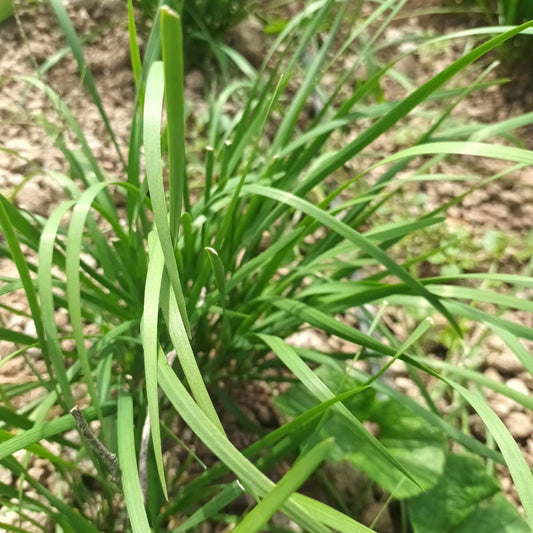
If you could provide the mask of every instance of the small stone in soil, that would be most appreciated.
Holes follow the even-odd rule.
[[[508,428],[512,436],[518,439],[524,439],[530,437],[533,433],[533,423],[528,415],[524,413],[518,412],[512,412],[505,420],[506,425]]]
[[[509,375],[515,374],[523,370],[523,367],[521,363],[514,354],[504,351],[503,353],[495,354],[491,354],[488,359],[489,365],[497,370],[502,374]]]

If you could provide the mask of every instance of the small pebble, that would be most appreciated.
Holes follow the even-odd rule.
[[[492,380],[500,383],[503,382],[503,378],[495,368],[489,367],[484,372],[485,377],[486,377]]]
[[[490,406],[493,410],[499,417],[503,419],[509,416],[514,409],[517,405],[516,402],[505,396],[500,394],[495,394],[491,397]]]
[[[526,395],[530,394],[527,385],[520,379],[516,378],[512,378],[506,381],[506,385],[510,388],[522,394]]]
[[[491,354],[488,359],[489,365],[494,368],[500,373],[505,375],[509,375],[518,373],[522,371],[523,367],[521,363],[514,354],[504,351],[503,353],[497,354]]]
[[[533,423],[528,415],[524,413],[518,412],[512,412],[504,421],[512,436],[518,439],[524,439],[530,437],[533,433]]]

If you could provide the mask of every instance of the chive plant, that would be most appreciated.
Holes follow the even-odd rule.
[[[193,191],[189,177],[183,82],[183,52],[180,16],[166,6],[161,6],[141,61],[130,0],[129,25],[132,65],[137,88],[124,181],[109,181],[90,149],[79,123],[54,91],[36,77],[27,81],[46,94],[80,145],[73,151],[63,140],[63,132],[52,132],[70,167],[70,176],[51,173],[64,187],[67,196],[46,219],[31,215],[0,196],[1,253],[16,264],[18,278],[3,277],[2,296],[23,288],[35,327],[35,336],[0,329],[0,338],[18,346],[8,358],[23,357],[29,348],[38,347],[47,370],[34,383],[2,385],[0,459],[20,488],[0,481],[1,506],[18,513],[19,526],[1,525],[17,532],[28,525],[47,532],[52,522],[62,531],[193,531],[209,520],[240,531],[283,530],[273,518],[280,511],[306,532],[368,532],[355,511],[339,496],[328,504],[297,491],[308,478],[324,479],[321,463],[344,459],[402,502],[403,522],[417,531],[478,531],[480,517],[499,516],[503,526],[519,532],[533,529],[533,476],[517,444],[480,392],[481,387],[496,390],[531,411],[532,399],[475,371],[425,356],[422,338],[435,328],[431,316],[443,318],[459,339],[466,319],[499,336],[531,374],[533,367],[523,341],[533,340],[533,331],[500,315],[505,309],[533,310],[528,300],[486,289],[485,284],[532,287],[531,277],[490,272],[416,279],[408,268],[422,259],[414,257],[402,265],[391,257],[390,248],[408,235],[443,223],[445,210],[463,197],[408,221],[380,227],[371,225],[376,207],[393,201],[401,185],[397,176],[425,155],[425,168],[410,167],[412,181],[427,180],[429,165],[450,155],[494,158],[509,162],[509,172],[533,163],[533,152],[489,141],[532,121],[529,115],[489,126],[451,127],[446,120],[453,108],[483,82],[443,89],[444,85],[478,59],[531,26],[486,30],[493,35],[401,100],[371,106],[367,98],[396,63],[378,69],[347,96],[340,96],[404,2],[381,0],[369,17],[351,16],[350,3],[324,0],[308,4],[281,32],[254,79],[234,82],[212,98],[201,182]],[[240,451],[229,439],[218,406],[238,407],[225,392],[231,383],[257,381],[294,383],[276,402],[287,422],[272,431],[259,427],[254,444]],[[434,121],[413,146],[390,155],[345,180],[342,167],[411,113],[430,102],[442,104]],[[423,377],[429,376],[481,417],[490,436],[484,444],[441,412]],[[344,50],[361,42],[361,53],[301,132],[299,124],[307,103]],[[330,353],[293,346],[287,339],[305,325],[360,346],[356,353]],[[50,0],[92,97],[111,131],[81,46],[60,0]],[[405,338],[396,338],[382,323],[385,302],[426,314]],[[420,390],[420,401],[400,393],[383,378],[394,361],[403,361]],[[502,495],[489,466],[496,463],[508,469],[524,510],[524,518]],[[191,430],[215,458],[205,463],[173,431],[179,421]],[[53,487],[32,476],[28,467],[33,457],[45,459],[56,474]],[[333,150],[331,136],[363,121],[371,124],[353,139]],[[243,516],[231,514],[231,504],[245,492],[255,503]],[[177,473],[167,465],[180,446],[190,454]],[[273,467],[283,461],[293,465],[277,484],[268,477]],[[354,358],[381,362],[374,373],[366,374],[352,364]],[[222,117],[228,99],[245,102],[228,123]],[[316,41],[321,43],[304,71],[299,60]],[[67,309],[71,327],[59,326],[54,318],[58,309]],[[341,318],[351,309],[359,309],[359,328]],[[39,401],[15,408],[34,388],[40,391]],[[112,202],[111,188],[125,195],[125,209]],[[377,184],[363,186],[367,173],[381,169]],[[452,500],[446,487],[469,495],[460,502]],[[435,38],[434,42],[465,38],[465,33]],[[188,473],[188,464],[199,461],[201,474]],[[375,422],[381,430],[375,436],[363,422]],[[488,314],[479,303],[492,303],[499,310]],[[46,515],[48,522],[32,518],[35,512]],[[372,40],[364,38],[380,22]],[[337,43],[342,28],[345,42]]]

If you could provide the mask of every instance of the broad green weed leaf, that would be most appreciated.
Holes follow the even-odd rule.
[[[506,498],[503,494],[496,494],[493,498],[480,504],[471,514],[454,529],[454,533],[476,533],[479,531],[486,533],[530,533],[531,530],[523,518],[516,509]]]
[[[447,533],[451,532],[476,533],[481,531],[489,533],[526,533],[529,529],[514,507],[504,498],[495,479],[487,473],[485,466],[474,456],[449,454],[446,459],[444,470],[437,484],[427,492],[408,501],[408,510],[415,533]]]
[[[377,438],[393,456],[406,467],[425,490],[435,484],[443,469],[445,457],[445,436],[441,431],[427,424],[425,420],[413,414],[399,403],[390,400],[382,402],[376,402],[368,420],[378,425]],[[369,452],[364,446],[359,447],[349,446],[349,439],[344,439],[346,458],[352,462],[356,468],[365,472],[398,499],[412,496],[421,492],[420,488],[399,476],[393,470],[386,471],[373,468],[372,463],[367,460]]]

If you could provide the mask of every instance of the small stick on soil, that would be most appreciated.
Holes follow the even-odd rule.
[[[72,408],[70,412],[74,419],[78,430],[82,438],[85,442],[105,464],[111,475],[112,481],[120,488],[122,487],[121,480],[121,474],[116,454],[111,453],[99,439],[92,429],[90,427],[83,416],[82,412],[77,405]]]

